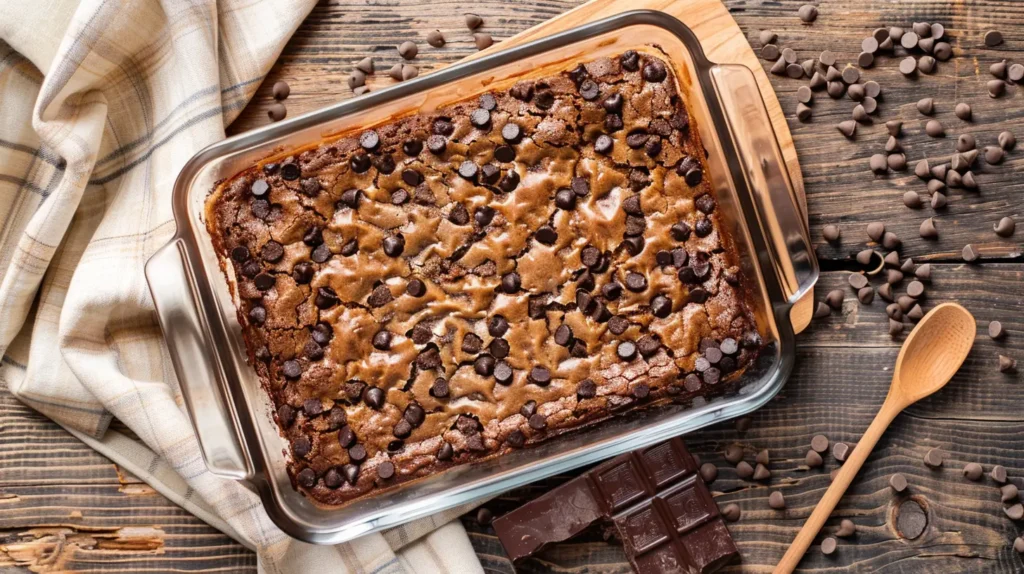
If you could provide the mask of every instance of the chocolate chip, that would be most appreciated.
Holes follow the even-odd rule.
[[[1019,491],[1017,486],[1011,483],[1009,483],[1000,487],[1001,498],[1001,502],[1006,503],[1019,499]]]
[[[824,463],[822,458],[820,454],[814,450],[809,450],[805,456],[805,462],[808,467],[813,468],[821,467]]]
[[[644,146],[650,136],[645,131],[637,131],[627,135],[626,140],[627,146],[633,149],[638,149]]]
[[[606,131],[613,132],[617,131],[623,128],[623,122],[621,116],[617,114],[608,114],[605,119],[605,127]]]
[[[639,64],[640,60],[639,55],[635,50],[626,50],[620,57],[620,63],[622,67],[628,71],[637,71],[639,68]]]
[[[504,385],[512,384],[513,379],[513,369],[506,361],[499,361],[494,368],[493,374],[497,382]]]
[[[487,226],[492,222],[495,215],[495,210],[488,206],[481,206],[474,211],[474,220],[477,225],[482,228]]]
[[[672,313],[672,302],[667,296],[659,295],[653,298],[650,305],[652,314],[656,317],[661,318],[666,318]]]
[[[974,262],[980,259],[980,252],[972,244],[968,244],[963,248],[962,253],[962,257],[964,261],[969,262]]]
[[[538,366],[534,366],[530,371],[528,377],[529,381],[539,386],[547,386],[551,380],[551,373],[546,367]]]
[[[348,453],[350,460],[356,463],[360,463],[366,459],[367,455],[366,448],[360,444],[356,444],[348,449]]]
[[[610,318],[608,322],[608,327],[610,332],[615,335],[620,335],[628,329],[630,323],[625,317],[617,315]]]
[[[315,298],[315,304],[320,309],[328,309],[338,304],[340,301],[334,290],[330,287],[321,287],[317,289],[317,294]]]
[[[713,225],[710,219],[703,217],[698,219],[695,225],[694,230],[698,237],[705,237],[711,234],[713,230]]]
[[[584,100],[591,101],[596,99],[599,94],[599,87],[593,80],[587,79],[579,83],[579,93]]]
[[[474,364],[474,369],[476,373],[482,376],[489,376],[493,373],[495,364],[495,359],[488,354],[482,354],[475,359]]]
[[[999,45],[1003,43],[1003,37],[1001,32],[997,30],[990,30],[985,33],[984,38],[984,42],[987,47],[994,47]]]
[[[493,45],[493,39],[491,35],[486,33],[474,33],[473,36],[475,45],[478,50],[483,50]]]
[[[324,351],[322,347],[313,341],[309,341],[304,345],[303,352],[307,359],[311,361],[318,361],[324,357]]]
[[[626,288],[633,292],[642,292],[647,289],[648,283],[646,277],[641,274],[634,272],[627,272],[625,279],[625,284]]]
[[[626,361],[629,361],[636,357],[637,351],[636,344],[630,341],[623,341],[618,344],[616,351],[619,358]]]
[[[691,228],[689,224],[685,222],[679,222],[672,225],[670,232],[673,238],[677,241],[686,241],[689,237],[691,232]]]
[[[597,386],[591,379],[585,379],[577,384],[577,397],[581,399],[587,399],[596,397]]]
[[[695,205],[700,212],[707,214],[709,214],[713,212],[715,208],[715,199],[709,194],[704,194],[696,198]]]
[[[937,468],[942,466],[944,458],[942,451],[936,448],[932,448],[924,455],[924,463],[931,468]]]
[[[546,420],[547,417],[539,413],[532,413],[528,418],[528,423],[531,428],[535,430],[541,430],[545,429],[547,425]]]
[[[465,160],[458,168],[458,174],[464,179],[472,181],[476,178],[478,171],[478,166],[473,162],[469,160]]]
[[[1015,231],[1015,221],[1009,217],[1002,217],[993,227],[993,229],[996,234],[1001,237],[1009,237],[1013,235]]]
[[[314,470],[310,468],[305,468],[296,474],[296,480],[299,485],[304,488],[312,488],[316,483],[317,478]]]
[[[481,108],[476,108],[470,115],[470,123],[474,126],[482,129],[487,128],[490,124],[491,118],[490,113],[488,110]]]
[[[594,148],[597,153],[607,155],[612,151],[613,143],[612,138],[602,133],[595,141]]]
[[[511,272],[501,277],[501,285],[504,292],[510,294],[518,292],[521,286],[521,280],[519,274],[515,272]]]
[[[280,261],[284,254],[284,249],[281,244],[273,240],[270,240],[265,243],[261,249],[261,257],[265,262],[273,263]]]
[[[383,241],[382,246],[385,253],[386,254],[391,257],[399,257],[405,249],[405,239],[400,233],[395,235],[386,237]]]
[[[798,8],[798,16],[803,22],[808,23],[815,21],[818,15],[818,9],[816,6],[809,4],[804,4]]]
[[[979,463],[973,462],[968,462],[963,468],[962,472],[965,478],[972,481],[977,481],[981,479],[983,475],[983,468]]]
[[[372,343],[373,347],[382,351],[386,351],[390,349],[393,336],[388,330],[380,330],[373,336]]]
[[[367,299],[367,304],[373,308],[379,308],[393,301],[394,299],[389,287],[385,284],[381,284],[374,288]]]
[[[556,232],[554,228],[549,225],[541,225],[535,236],[537,240],[545,245],[553,245],[558,239],[558,232]]]

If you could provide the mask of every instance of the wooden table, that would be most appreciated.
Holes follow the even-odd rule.
[[[854,254],[866,247],[865,223],[881,219],[904,240],[902,254],[934,266],[926,307],[947,299],[964,303],[979,319],[979,339],[963,370],[946,389],[897,418],[828,524],[831,533],[842,516],[857,523],[857,536],[840,541],[836,554],[825,558],[815,545],[801,564],[803,569],[908,572],[1010,572],[1024,568],[1010,545],[1021,529],[1001,512],[998,489],[989,478],[975,484],[963,478],[960,470],[967,461],[1004,465],[1017,484],[1024,487],[1024,391],[1020,376],[998,373],[997,353],[1024,359],[1024,228],[1009,240],[996,237],[991,225],[1002,216],[1024,217],[1024,143],[1000,166],[986,166],[977,171],[980,193],[951,192],[948,209],[936,215],[939,239],[920,240],[917,227],[933,210],[909,210],[900,201],[905,190],[926,191],[911,169],[920,158],[948,156],[959,133],[974,133],[980,145],[992,145],[999,131],[1009,129],[1024,141],[1024,94],[1016,88],[999,100],[987,96],[988,65],[1001,58],[1024,62],[1024,4],[1013,0],[958,2],[931,0],[821,0],[819,20],[809,28],[796,17],[800,1],[725,0],[755,49],[761,28],[777,31],[780,46],[794,47],[803,61],[829,48],[842,64],[856,59],[861,40],[875,28],[924,21],[943,23],[957,56],[930,75],[907,81],[897,70],[898,58],[883,57],[862,75],[883,85],[876,124],[859,127],[856,144],[839,135],[834,125],[850,116],[854,103],[817,94],[810,123],[789,120],[803,168],[814,240],[820,243],[822,226],[837,223],[844,234],[838,246],[821,246],[819,297],[838,287],[848,291],[843,310],[815,323],[799,340],[799,366],[777,399],[754,415],[750,430],[740,433],[730,424],[696,433],[686,441],[703,460],[718,463],[721,474],[711,487],[720,505],[734,501],[743,508],[742,520],[729,526],[743,553],[742,571],[769,572],[829,483],[829,471],[838,464],[828,455],[824,469],[801,468],[812,435],[823,433],[834,441],[855,442],[882,401],[901,339],[889,337],[883,301],[860,306],[846,285]],[[0,404],[0,565],[15,571],[255,571],[254,555],[189,515],[4,392]],[[440,68],[475,50],[460,14],[471,11],[484,17],[484,30],[499,40],[576,6],[578,0],[479,0],[475,2],[424,0],[382,3],[356,0],[320,4],[292,40],[253,102],[230,129],[236,133],[265,123],[270,84],[284,78],[291,84],[290,113],[305,112],[351,96],[344,80],[355,62],[370,54],[384,72],[399,59],[393,45],[407,38],[419,40],[421,70]],[[518,572],[629,572],[623,553],[596,529],[518,565]],[[874,177],[868,169],[868,157],[882,151],[887,136],[883,122],[903,119],[909,171]],[[771,484],[739,480],[719,452],[731,442],[743,445],[750,461],[759,449],[771,452]],[[491,530],[464,520],[487,571],[513,572]],[[904,539],[895,523],[901,503],[919,503],[929,520],[925,532],[914,540]],[[915,101],[933,96],[948,137],[927,138]],[[497,514],[565,480],[560,476],[513,492],[490,504]],[[771,76],[786,113],[792,115],[800,81]],[[887,482],[893,472],[903,472],[911,484],[908,495],[894,495]],[[983,32],[1000,24],[1007,41],[997,48],[984,48]],[[927,469],[921,459],[932,446],[947,453],[943,468]],[[997,343],[985,336],[988,321],[1000,319],[1010,335]],[[984,254],[981,264],[963,264],[959,252],[971,242]],[[953,115],[953,106],[962,100],[973,105],[974,121],[966,124]],[[783,491],[789,508],[776,512],[766,506],[769,491]],[[449,39],[444,49],[430,48],[423,38],[436,27]],[[372,87],[390,84],[385,73],[371,79]]]

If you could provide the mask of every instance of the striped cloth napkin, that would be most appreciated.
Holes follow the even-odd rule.
[[[0,0],[0,355],[0,380],[13,394],[192,513],[258,552],[260,571],[285,573],[334,572],[483,572],[455,509],[379,534],[331,547],[307,545],[290,539],[270,522],[257,496],[233,481],[213,477],[205,468],[156,319],[143,272],[144,263],[174,232],[170,200],[172,185],[182,165],[198,150],[225,137],[225,128],[249,101],[285,44],[316,2],[312,0]],[[107,428],[114,417],[126,424],[138,439]]]

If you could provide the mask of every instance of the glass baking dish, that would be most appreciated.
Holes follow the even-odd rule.
[[[806,225],[753,73],[741,65],[716,65],[707,60],[695,35],[678,20],[656,11],[633,11],[598,21],[254,131],[222,141],[198,153],[184,167],[175,184],[172,201],[177,230],[175,237],[146,263],[147,278],[180,385],[207,467],[215,474],[239,481],[259,493],[271,519],[288,534],[308,542],[329,544],[345,541],[598,461],[752,411],[774,397],[790,373],[795,360],[794,333],[788,317],[791,306],[816,282],[818,271]],[[718,195],[720,225],[733,239],[766,349],[755,365],[745,371],[731,395],[681,404],[668,402],[629,412],[524,449],[413,481],[334,507],[322,507],[294,489],[286,471],[287,445],[273,420],[271,400],[248,362],[231,292],[220,267],[204,221],[204,201],[216,184],[263,158],[281,154],[412,111],[426,111],[528,78],[568,69],[573,64],[629,49],[657,52],[672,65],[709,155],[708,172]]]

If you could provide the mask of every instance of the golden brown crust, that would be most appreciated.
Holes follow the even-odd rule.
[[[662,400],[719,394],[761,348],[730,243],[719,235],[715,199],[707,178],[703,147],[668,66],[657,57],[629,52],[618,58],[596,60],[544,80],[526,82],[424,115],[412,116],[333,140],[275,163],[263,163],[233,177],[211,194],[207,207],[209,229],[227,274],[235,280],[241,322],[251,361],[277,407],[277,420],[292,449],[291,475],[300,488],[322,504],[340,504],[368,492],[528,445],[622,411]]]

